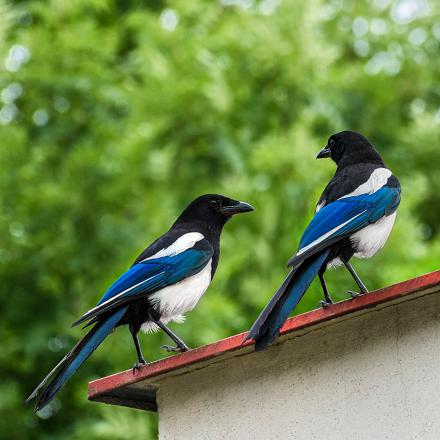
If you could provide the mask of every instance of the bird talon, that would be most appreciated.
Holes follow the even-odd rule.
[[[354,291],[352,291],[351,290],[347,292],[351,297],[353,299],[358,297],[364,294],[363,292],[359,293]]]
[[[324,300],[320,300],[322,301],[319,301],[319,305],[323,308],[325,309],[329,307],[329,306],[333,304],[333,302],[329,302]]]
[[[132,373],[135,374],[135,372],[141,368],[141,366],[145,365],[148,363],[143,359],[139,359],[139,361],[135,363],[132,369]]]
[[[175,346],[163,345],[159,348],[164,349],[168,352],[177,352],[175,353],[183,352],[188,350],[188,347],[184,346]]]

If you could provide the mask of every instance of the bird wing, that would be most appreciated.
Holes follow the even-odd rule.
[[[327,205],[318,210],[309,224],[304,233],[301,240],[299,249],[289,262],[287,266],[298,267],[305,259],[336,242],[348,237],[354,233],[375,222],[385,215],[390,215],[396,210],[400,200],[400,188],[385,186],[371,194],[364,194],[348,197],[343,197]]]
[[[199,272],[204,268],[211,258],[213,254],[213,249],[209,242],[205,239],[198,243],[197,248],[191,248],[178,253],[157,258],[152,258],[144,260],[134,265],[121,276],[106,292],[95,307],[86,313],[79,319],[72,324],[74,326],[89,320],[94,319],[111,310],[120,307],[138,299],[143,296],[147,297],[151,294],[165,287],[176,283]]]

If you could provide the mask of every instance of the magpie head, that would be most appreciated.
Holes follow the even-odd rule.
[[[180,222],[201,222],[213,225],[224,225],[233,215],[253,211],[254,209],[250,204],[240,201],[218,194],[207,194],[199,197],[192,201],[183,212],[177,221]]]
[[[359,133],[352,131],[343,131],[332,135],[329,139],[326,146],[318,153],[317,158],[325,158],[329,157],[339,166],[345,166],[360,163],[375,163],[384,164],[379,154],[368,140],[368,139]]]

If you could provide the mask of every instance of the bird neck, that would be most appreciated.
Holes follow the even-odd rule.
[[[372,164],[377,166],[375,167],[385,167],[385,164],[381,157],[377,152],[373,150],[369,154],[360,156],[356,155],[348,155],[343,157],[337,164],[337,171],[340,171],[350,166],[354,165],[367,164]]]
[[[211,244],[213,248],[213,254],[211,266],[211,277],[213,277],[218,265],[220,254],[220,238],[223,227],[225,223],[213,223],[205,224],[201,223],[200,226],[200,231]]]

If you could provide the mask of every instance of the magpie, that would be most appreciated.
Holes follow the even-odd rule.
[[[96,306],[87,312],[72,325],[88,322],[85,326],[94,325],[91,329],[55,367],[30,395],[27,401],[37,398],[36,411],[40,410],[50,402],[68,380],[114,328],[121,325],[128,325],[132,336],[137,354],[137,361],[133,368],[133,372],[145,363],[138,337],[139,330],[154,331],[161,329],[175,342],[177,346],[161,346],[168,351],[177,352],[187,351],[188,347],[166,324],[172,321],[181,323],[184,319],[184,314],[194,308],[210,284],[218,265],[220,253],[220,236],[224,225],[233,215],[255,210],[251,205],[217,194],[207,194],[197,198],[188,205],[168,231],[143,251],[136,259],[133,264],[104,294]]]
[[[326,285],[324,274],[327,268],[332,268],[342,265],[346,267],[358,286],[361,294],[368,293],[367,289],[349,261],[353,255],[359,258],[370,258],[385,245],[394,224],[401,193],[399,181],[385,165],[380,155],[366,137],[353,131],[342,131],[331,136],[326,146],[319,153],[317,158],[331,158],[337,165],[336,173],[324,190],[317,204],[315,214],[302,236],[298,250],[288,263],[290,271],[286,278],[252,326],[245,340],[255,340],[255,351],[262,350],[278,336],[280,328],[301,299],[317,274],[324,294],[323,306],[333,303]],[[353,297],[360,294],[354,292],[349,292]]]

